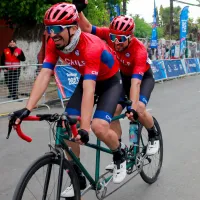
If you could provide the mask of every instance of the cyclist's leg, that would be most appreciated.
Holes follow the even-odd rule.
[[[65,111],[69,114],[67,115],[80,116],[81,114],[81,107],[82,95],[83,91],[82,84],[83,80],[82,77],[81,77],[77,86],[66,107]],[[72,150],[78,158],[80,155],[80,148],[79,144],[72,142],[67,141],[67,143],[72,149]],[[67,155],[69,160],[71,160],[70,156],[68,155]]]
[[[81,77],[77,86],[75,90],[66,107],[66,110],[65,110],[69,115],[73,115],[80,116],[82,96],[83,91],[82,86],[82,77]],[[86,185],[86,180],[79,168],[73,162],[72,160],[71,163],[75,170],[77,174],[79,181],[81,190],[85,189]],[[68,146],[72,148],[73,153],[79,158],[80,158],[80,145],[76,143],[67,141]],[[67,197],[66,198],[75,196],[74,195],[74,190],[72,185],[68,187],[61,193],[62,198],[63,197]],[[71,160],[71,157],[66,153],[69,160]]]
[[[113,173],[113,182],[116,183],[120,183],[126,176],[126,163],[125,158],[120,146],[117,135],[111,128],[110,130],[110,123],[116,109],[117,104],[121,94],[122,86],[121,81],[121,77],[119,73],[116,74],[116,75],[108,80],[104,81],[101,81],[97,82],[97,91],[96,91],[99,96],[97,106],[92,123],[92,127],[91,127],[97,138],[104,142],[113,152],[113,160],[116,166]]]
[[[155,84],[155,79],[154,81],[152,70],[150,69],[144,74],[143,79],[140,88],[140,93],[139,102],[137,110],[139,116],[139,120],[145,127],[145,128],[149,129],[153,127],[153,123],[154,124],[152,115],[146,110],[146,106],[149,100]]]
[[[122,78],[123,88],[119,101],[119,102],[116,109],[114,116],[116,116],[120,115],[123,110],[125,107],[124,103],[123,102],[123,101],[125,97],[125,95],[129,96],[130,86],[131,82],[131,78],[128,77],[128,78],[122,74],[121,73]],[[118,120],[111,122],[111,126],[110,126],[112,130],[116,132],[121,143],[122,128],[121,130],[121,128],[120,121]]]
[[[121,142],[122,129],[121,128],[120,121],[118,120],[114,120],[116,121],[112,121],[110,124],[110,128],[116,133],[117,133],[119,141]],[[114,114],[114,116],[116,116],[120,115],[123,109],[122,105],[120,104],[118,104],[116,110]]]
[[[156,139],[156,132],[154,127],[154,123],[152,115],[146,110],[146,106],[150,98],[151,93],[153,90],[155,83],[151,69],[149,69],[145,74],[142,81],[140,89],[140,97],[138,106],[137,111],[139,116],[139,120],[142,125],[144,125],[147,130],[149,134],[149,141],[147,149],[147,155],[151,155],[157,153],[157,152],[159,148],[159,141],[160,140]]]

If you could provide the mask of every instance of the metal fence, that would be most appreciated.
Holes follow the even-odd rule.
[[[32,87],[38,73],[39,73],[40,69],[40,65],[32,64],[33,65],[29,65],[11,66],[13,67],[7,66],[0,66],[0,104],[24,100],[29,98]],[[45,94],[43,96],[43,100],[41,101],[45,102]]]

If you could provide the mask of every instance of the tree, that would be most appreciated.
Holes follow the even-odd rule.
[[[169,38],[170,32],[169,34],[170,26],[170,17],[169,19],[170,13],[170,7],[163,8],[161,5],[159,14],[160,16],[160,26],[163,27],[164,31],[165,38],[168,39],[169,39]],[[172,34],[172,38],[175,39],[179,39],[179,26],[180,16],[181,8],[179,5],[178,7],[174,7],[173,12],[174,10],[173,17],[173,25],[172,30],[173,30]]]
[[[134,35],[139,38],[149,38],[150,40],[151,36],[152,28],[152,24],[149,24],[145,22],[145,20],[138,15],[136,15],[133,17],[135,22],[136,27],[135,30]],[[164,37],[163,36],[163,32],[162,28],[158,27],[157,29],[158,33],[158,38]]]
[[[43,17],[45,12],[51,5],[62,1],[58,0],[14,0],[10,1],[6,0],[0,0],[0,19],[4,19],[9,24],[11,28],[16,27],[14,35],[19,39],[21,38],[31,40],[36,40],[40,39],[41,34],[44,30],[43,21]],[[109,5],[121,4],[122,0],[90,0],[87,8],[84,12],[91,23],[97,25],[103,25],[108,24],[110,19],[108,11]],[[71,0],[62,0],[66,2],[71,2]]]

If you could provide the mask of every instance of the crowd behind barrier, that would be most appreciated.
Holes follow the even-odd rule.
[[[147,49],[149,58],[152,60],[172,59],[180,59],[180,41],[173,40],[169,40],[161,39],[158,41],[158,45],[157,49],[151,49],[150,46],[150,40],[146,38],[139,38],[140,41],[144,44]],[[196,58],[200,57],[200,42],[197,42],[187,41],[187,48],[185,52],[185,54],[183,58]]]
[[[184,59],[162,60],[153,60],[151,66],[156,82],[184,76],[193,74],[200,73],[200,59],[196,58],[187,58],[189,59]],[[56,96],[60,99],[63,106],[64,107],[63,101],[70,98],[74,91],[78,82],[80,75],[76,70],[67,65],[57,65],[54,70],[55,80],[57,86],[56,91]],[[19,100],[28,99],[36,77],[40,69],[40,65],[25,65],[21,67],[21,72],[19,80],[19,90],[18,88]],[[5,67],[1,66],[0,69],[0,104],[16,101],[8,98],[9,93],[7,83],[5,82],[4,71]],[[46,103],[45,94],[43,96],[43,103]],[[52,99],[48,99],[48,101],[50,100]]]

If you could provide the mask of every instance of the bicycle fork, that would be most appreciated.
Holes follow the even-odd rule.
[[[63,174],[63,166],[64,160],[65,156],[64,158],[64,153],[62,149],[58,148],[56,149],[59,151],[60,157],[61,158],[60,161],[60,166],[59,170],[58,183],[57,191],[56,200],[60,200],[61,188],[62,188]]]
[[[56,148],[56,151],[58,152],[53,152],[55,155],[55,157],[60,156],[61,160],[60,158],[60,165],[58,179],[58,184],[57,189],[56,200],[60,200],[61,188],[62,188],[63,174],[64,157],[65,159],[64,154],[64,153],[61,148]],[[47,196],[48,189],[51,175],[52,167],[53,164],[49,164],[47,168],[46,174],[44,187],[43,192],[42,200],[46,200]]]

